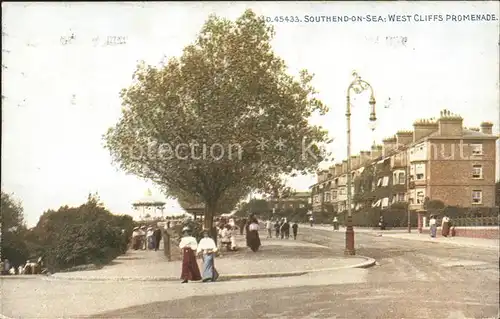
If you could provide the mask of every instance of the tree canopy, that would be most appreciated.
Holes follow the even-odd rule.
[[[24,241],[24,235],[26,232],[26,226],[24,220],[24,216],[22,204],[15,199],[13,195],[6,193],[2,189],[1,194],[1,208],[0,219],[1,231],[0,256],[2,260],[7,259],[14,265],[18,265],[25,262],[29,255],[28,249]]]
[[[235,22],[210,15],[194,42],[186,47],[181,57],[174,57],[159,66],[139,64],[129,87],[121,90],[122,114],[119,122],[106,133],[104,139],[114,161],[124,171],[155,182],[170,196],[185,194],[206,204],[205,227],[211,227],[213,215],[224,203],[232,207],[251,190],[270,188],[285,174],[314,172],[325,154],[324,147],[327,137],[326,130],[309,124],[308,119],[315,111],[324,114],[328,108],[316,97],[316,92],[311,83],[313,76],[303,69],[298,78],[289,75],[284,61],[273,53],[271,44],[274,34],[273,27],[248,9]]]

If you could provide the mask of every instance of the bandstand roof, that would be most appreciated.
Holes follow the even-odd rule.
[[[161,198],[153,195],[150,189],[148,189],[145,194],[145,196],[140,199],[132,203],[133,206],[163,206],[167,203]]]
[[[205,205],[203,204],[195,204],[193,205],[189,205],[189,206],[184,208],[188,213],[193,214],[199,214],[204,213],[205,209]]]

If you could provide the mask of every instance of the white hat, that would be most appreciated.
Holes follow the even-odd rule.
[[[186,232],[190,231],[190,228],[186,226],[182,229],[182,232]]]

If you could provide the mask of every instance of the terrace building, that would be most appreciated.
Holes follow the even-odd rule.
[[[447,205],[467,208],[478,207],[495,207],[496,141],[499,137],[494,135],[492,129],[493,124],[488,122],[481,123],[480,128],[463,128],[463,118],[443,109],[438,119],[424,119],[414,122],[413,131],[399,131],[393,136],[384,139],[382,145],[373,145],[370,151],[362,151],[359,155],[351,156],[351,171],[347,173],[347,159],[317,174],[317,183],[310,187],[314,212],[330,211],[334,214],[340,214],[346,211],[347,174],[352,174],[352,192],[353,196],[352,207],[355,212],[377,207],[383,210],[398,202],[408,203],[408,210],[415,211],[423,210],[425,200],[440,200]]]

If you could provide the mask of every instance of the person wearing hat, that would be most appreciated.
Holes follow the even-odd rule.
[[[203,264],[203,272],[202,276],[203,278],[203,282],[216,281],[219,275],[215,268],[214,262],[215,254],[218,250],[214,240],[209,237],[210,231],[204,228],[203,233],[203,237],[198,244],[197,250],[198,254],[202,254]]]
[[[197,250],[198,246],[197,242],[195,238],[191,236],[191,231],[187,226],[182,229],[183,236],[179,244],[179,248],[181,249],[182,261],[182,268],[181,275],[182,283],[186,283],[190,280],[195,281],[201,280],[201,276],[199,268],[197,262],[196,257],[194,252]]]
[[[153,229],[152,227],[148,227],[146,235],[147,243],[147,248],[148,250],[152,250],[154,248],[153,245],[154,245],[153,238]]]
[[[139,227],[135,227],[133,230],[132,237],[132,247],[134,250],[138,250],[139,248],[140,240],[140,236]]]
[[[147,248],[146,237],[146,228],[143,224],[143,226],[141,226],[139,230],[140,236],[140,249],[145,250]]]

